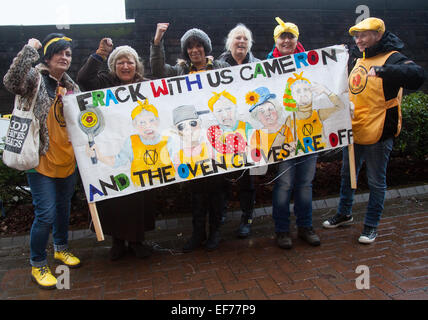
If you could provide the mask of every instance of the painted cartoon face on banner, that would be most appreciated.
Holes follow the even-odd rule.
[[[137,115],[133,121],[133,123],[137,131],[142,138],[146,140],[153,140],[159,135],[157,131],[159,127],[159,119],[151,112],[144,110],[142,112]]]
[[[183,144],[183,146],[188,147],[198,145],[200,144],[201,134],[201,121],[198,119],[192,119],[188,120],[185,120],[177,124],[177,129],[179,133],[182,138]]]
[[[311,86],[309,82],[301,80],[300,80],[296,82],[291,86],[291,92],[297,106],[306,106],[312,103],[312,97]]]
[[[265,102],[258,107],[256,112],[257,114],[257,119],[262,123],[265,128],[271,127],[276,124],[278,124],[279,116],[277,111],[274,105],[270,102]]]
[[[226,68],[81,93],[64,97],[64,114],[88,200],[94,202],[166,185],[260,166],[332,148],[345,146],[352,142],[352,128],[348,111],[347,52],[343,46],[334,46],[304,53]]]

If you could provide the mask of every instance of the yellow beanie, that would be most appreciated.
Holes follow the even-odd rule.
[[[148,99],[145,99],[144,104],[139,100],[137,100],[138,104],[139,105],[132,110],[131,115],[132,120],[134,120],[136,116],[142,112],[144,110],[151,112],[157,117],[155,118],[159,118],[157,109],[152,105],[148,103]]]
[[[274,38],[275,42],[282,33],[287,32],[291,33],[296,36],[297,39],[299,36],[299,31],[298,26],[290,22],[285,23],[283,20],[278,17],[275,18],[279,25],[274,29]]]
[[[368,31],[376,31],[382,34],[385,32],[385,26],[384,21],[378,18],[371,17],[365,19],[349,29],[349,34],[354,37],[355,32]]]

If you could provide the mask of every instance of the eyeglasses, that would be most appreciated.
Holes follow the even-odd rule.
[[[289,32],[284,32],[278,37],[284,40],[287,39],[292,39],[296,38],[295,35]]]
[[[183,131],[184,130],[186,126],[190,125],[192,127],[196,127],[198,125],[198,121],[194,120],[192,120],[188,122],[183,122],[177,125],[177,129],[180,131]]]

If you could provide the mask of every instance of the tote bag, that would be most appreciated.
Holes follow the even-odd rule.
[[[35,118],[33,111],[40,85],[41,79],[39,76],[36,93],[28,111],[21,110],[19,107],[22,103],[23,97],[18,95],[15,96],[15,101],[14,108],[7,133],[2,159],[6,166],[19,170],[28,170],[37,167],[39,163],[39,133],[40,127],[38,119]]]

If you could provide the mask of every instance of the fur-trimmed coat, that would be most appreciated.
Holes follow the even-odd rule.
[[[45,64],[41,63],[34,67],[31,66],[39,59],[39,55],[36,49],[26,44],[14,59],[8,71],[4,77],[3,82],[7,90],[14,94],[20,96],[17,107],[21,110],[29,110],[35,96],[36,100],[33,112],[35,116],[39,120],[40,126],[40,138],[39,155],[45,155],[49,147],[49,134],[47,126],[47,118],[51,107],[55,99],[55,94],[54,85],[58,86],[58,82],[53,78],[49,76],[49,71]],[[81,91],[78,86],[65,72],[60,82],[61,86],[65,87],[68,93],[76,93]],[[39,80],[41,81],[39,89],[37,91],[37,84]]]

